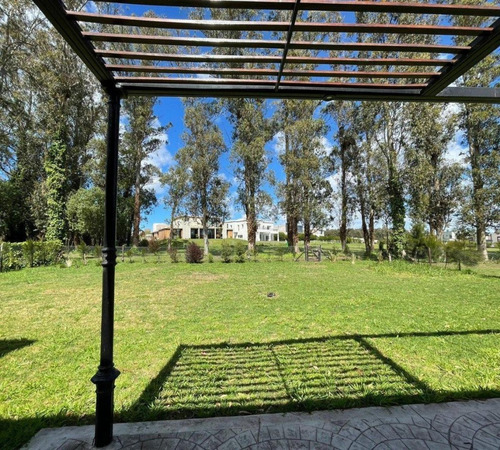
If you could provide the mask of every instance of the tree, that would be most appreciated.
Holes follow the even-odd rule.
[[[164,203],[170,207],[171,214],[170,215],[170,232],[168,245],[168,249],[172,250],[172,242],[174,231],[174,220],[182,205],[188,195],[188,190],[189,174],[182,166],[178,165],[169,169],[168,172],[162,175],[161,180],[162,185],[167,187],[167,192],[164,198]]]
[[[90,239],[91,245],[99,245],[102,243],[104,227],[104,220],[105,212],[104,207],[105,199],[103,190],[97,187],[87,189],[80,189],[71,195],[68,201],[67,208],[67,212],[69,228],[71,232],[75,233],[80,240],[86,238]]]
[[[486,231],[489,226],[500,224],[500,108],[496,105],[485,105],[463,104],[458,111],[459,126],[463,133],[463,142],[467,149],[466,153],[468,166],[466,172],[469,181],[461,214],[461,221],[466,225],[471,225],[475,228],[476,236],[476,246],[484,259],[488,259],[486,243]],[[457,81],[458,86],[469,87],[478,87],[491,86],[497,81],[500,74],[500,57],[498,52],[493,52],[474,67],[470,69]],[[490,18],[454,16],[452,20],[452,25],[463,26],[481,26]],[[469,39],[462,36],[457,36],[453,39],[456,45],[469,44]],[[480,5],[485,3],[481,0],[471,0],[467,3],[474,5]]]
[[[133,196],[132,231],[132,242],[136,247],[139,243],[140,233],[141,213],[148,204],[144,202],[145,186],[156,176],[160,176],[159,168],[153,165],[148,159],[152,154],[159,150],[164,143],[162,138],[166,128],[159,125],[159,121],[154,113],[154,107],[158,98],[150,97],[132,97],[124,100],[124,111],[128,120],[123,138],[123,160],[122,164],[124,175],[124,179],[128,181],[128,194]],[[152,193],[152,204],[156,203],[156,197]]]
[[[457,163],[451,163],[445,160],[447,146],[453,136],[456,120],[455,115],[444,114],[440,105],[424,104],[414,104],[408,107],[408,111],[411,125],[409,142],[405,154],[406,178],[408,187],[410,216],[416,221],[423,221],[428,224],[430,234],[442,238],[444,230],[458,206],[458,201],[462,192],[460,185],[463,171],[461,165]]]
[[[248,232],[248,251],[254,251],[258,224],[257,219],[265,207],[272,204],[272,199],[263,188],[264,183],[272,180],[271,174],[267,172],[269,160],[265,148],[266,142],[270,140],[272,134],[269,121],[264,116],[264,109],[262,100],[250,99],[231,100],[226,103],[233,126],[233,145],[231,151],[231,157],[234,167],[235,175],[238,181],[238,199],[245,212]]]
[[[47,196],[47,214],[48,218],[46,236],[47,240],[63,240],[65,236],[65,200],[64,195],[65,173],[64,169],[66,153],[66,146],[60,142],[56,141],[50,147],[44,165],[46,174]]]
[[[204,254],[208,255],[209,251],[208,230],[209,224],[221,223],[226,215],[226,201],[229,185],[218,175],[219,169],[219,159],[226,147],[220,130],[214,122],[214,117],[217,113],[216,103],[195,99],[185,99],[185,125],[187,130],[183,135],[184,147],[180,149],[176,155],[179,164],[189,175],[189,185],[186,206],[190,214],[201,218],[204,241]]]

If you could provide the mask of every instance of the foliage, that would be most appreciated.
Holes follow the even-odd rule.
[[[185,253],[186,262],[191,264],[195,264],[202,263],[204,255],[202,249],[196,243],[192,242],[190,242],[186,248],[186,255]]]
[[[236,243],[235,248],[235,262],[238,263],[244,263],[246,258],[246,256],[247,248],[243,242],[240,241]]]
[[[454,262],[458,264],[458,269],[461,270],[462,265],[470,266],[474,266],[478,264],[482,259],[482,253],[477,250],[471,246],[470,242],[464,241],[451,241],[446,244],[445,249],[446,262]]]
[[[178,263],[179,261],[178,252],[177,248],[173,247],[171,247],[168,251],[168,253],[172,263]]]
[[[150,252],[151,253],[155,255],[159,252],[161,245],[160,241],[153,237],[150,241],[149,239],[148,248]]]
[[[48,240],[58,239],[63,240],[65,236],[65,205],[64,190],[65,184],[66,146],[57,140],[50,145],[44,165],[46,175],[47,195],[47,227],[46,236]]]
[[[78,237],[82,239],[89,239],[93,245],[102,243],[104,228],[104,219],[105,213],[104,209],[105,195],[103,190],[96,187],[88,189],[80,189],[71,195],[67,203],[67,214],[69,229]]]
[[[223,263],[230,263],[232,260],[233,252],[234,254],[233,249],[230,243],[226,241],[223,241],[221,247],[221,259]]]
[[[30,240],[22,243],[11,243],[5,242],[1,243],[2,249],[0,256],[2,260],[0,264],[2,271],[18,270],[27,267],[47,266],[48,265],[57,264],[60,260],[63,247],[62,242],[57,240],[51,241],[34,241]]]
[[[214,117],[217,113],[216,103],[193,99],[185,99],[185,125],[187,130],[182,137],[185,145],[177,152],[176,157],[180,167],[189,174],[188,189],[188,195],[186,199],[186,208],[192,216],[201,218],[204,235],[204,254],[208,255],[209,251],[208,228],[209,224],[220,224],[227,215],[227,195],[230,185],[219,176],[219,159],[225,149],[225,144],[221,131],[214,121]]]

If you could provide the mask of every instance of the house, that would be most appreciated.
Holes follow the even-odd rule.
[[[325,231],[323,229],[319,229],[313,228],[310,233],[316,236],[321,237],[325,235]],[[300,234],[304,232],[304,228],[302,224],[298,224],[297,227],[297,232]],[[282,233],[287,233],[286,225],[280,225],[279,228],[279,232]]]
[[[500,230],[495,230],[495,232],[491,233],[486,236],[486,244],[489,245],[495,245],[498,243],[500,243]]]
[[[179,217],[173,221],[173,237],[183,239],[200,239],[204,237],[201,218],[196,217]],[[160,240],[168,239],[170,236],[170,225],[165,223],[155,223],[153,226],[152,238]],[[209,226],[208,231],[208,239],[222,239],[222,227],[218,226]]]
[[[229,220],[223,224],[223,234],[224,238],[230,238],[248,240],[248,227],[246,218],[242,218],[235,220]],[[279,241],[279,232],[278,227],[272,222],[258,220],[257,225],[256,242]]]
[[[453,231],[444,231],[442,240],[446,243],[446,242],[455,241],[457,240],[456,233]]]

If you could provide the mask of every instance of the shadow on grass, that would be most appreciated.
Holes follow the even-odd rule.
[[[499,389],[468,391],[436,391],[380,351],[372,341],[377,338],[428,337],[500,334],[500,330],[484,330],[450,331],[329,336],[318,338],[251,343],[200,345],[180,345],[170,359],[130,408],[116,412],[115,422],[126,422],[279,412],[325,410],[339,408],[437,402],[450,400],[500,397]],[[40,428],[94,423],[94,416],[80,417],[62,414],[58,415],[12,420],[0,420],[0,441],[2,449],[14,449],[27,442]]]
[[[13,340],[0,340],[0,358],[4,357],[7,354],[15,350],[28,346],[32,345],[36,340],[20,339],[15,339]]]
[[[126,421],[141,420],[153,420],[294,411],[309,411],[326,409],[436,402],[457,399],[487,398],[500,395],[500,390],[486,390],[450,392],[436,391],[378,350],[371,339],[384,338],[422,337],[498,334],[500,330],[484,330],[423,332],[392,334],[354,335],[343,335],[309,339],[276,341],[264,343],[251,343],[203,345],[181,345],[160,372],[149,384],[131,408],[118,414],[120,420]]]

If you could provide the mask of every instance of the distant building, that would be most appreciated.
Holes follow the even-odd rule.
[[[486,236],[486,244],[489,245],[495,245],[500,242],[500,230],[496,230],[495,232],[491,233]]]
[[[455,241],[457,240],[456,233],[453,231],[444,231],[443,234],[443,242],[447,243],[445,242]]]
[[[223,236],[226,238],[230,238],[248,240],[248,232],[247,219],[245,218],[234,220],[229,220],[223,224]],[[279,233],[278,226],[269,221],[258,221],[257,224],[256,242],[279,241]]]
[[[200,239],[204,237],[201,219],[196,217],[181,217],[174,220],[173,225],[173,237],[183,239]],[[163,223],[155,223],[153,226],[152,238],[160,240],[169,239],[170,235],[170,225]],[[222,227],[218,226],[208,226],[208,239],[222,239]]]
[[[322,229],[317,229],[313,228],[310,233],[316,236],[321,237],[325,236],[325,231]],[[280,225],[279,228],[279,233],[283,233],[287,234],[286,225]],[[298,224],[297,229],[299,234],[303,233],[304,228],[302,224]]]

